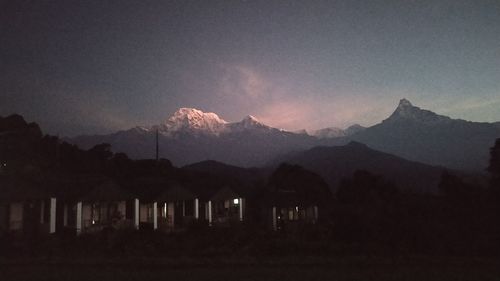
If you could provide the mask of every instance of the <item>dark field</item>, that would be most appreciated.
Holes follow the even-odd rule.
[[[445,258],[441,259],[411,258],[413,259],[363,258],[355,257],[351,258],[323,259],[306,258],[295,261],[289,259],[269,260],[264,261],[250,260],[166,260],[159,259],[137,260],[61,261],[2,261],[0,268],[0,280],[115,280],[260,280],[340,280],[399,280],[465,280],[469,281],[492,280],[500,280],[500,261],[485,259]]]

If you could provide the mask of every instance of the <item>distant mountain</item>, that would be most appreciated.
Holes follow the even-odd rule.
[[[439,165],[457,169],[483,171],[487,167],[489,158],[489,148],[493,145],[496,138],[500,137],[500,127],[498,123],[483,123],[452,119],[412,105],[408,100],[402,99],[393,114],[381,123],[368,128],[351,136],[349,139],[364,143],[375,149],[397,155],[404,158],[434,165]]]
[[[354,124],[345,129],[344,130],[346,136],[350,136],[356,134],[356,133],[364,131],[367,128],[358,124]]]
[[[301,152],[290,154],[280,159],[277,159],[276,164],[283,162],[299,165],[322,176],[334,191],[338,188],[341,179],[351,177],[356,170],[366,170],[383,176],[397,185],[401,188],[417,192],[436,192],[441,175],[444,168],[432,166],[407,160],[390,154],[374,150],[363,144],[355,142],[351,142],[345,146],[322,147],[317,147]]]
[[[342,137],[346,136],[345,131],[341,129],[336,127],[328,127],[330,128],[325,128],[314,131],[312,134],[314,136],[321,139],[330,138],[335,138]]]
[[[87,150],[99,143],[105,142],[111,144],[114,152],[126,152],[131,158],[139,159],[144,158],[153,158],[155,154],[155,135],[158,130],[159,138],[160,156],[169,159],[176,165],[183,165],[208,160],[214,160],[233,165],[245,167],[263,165],[275,157],[293,151],[310,148],[317,144],[317,138],[303,134],[297,134],[273,128],[262,123],[252,116],[247,116],[241,122],[228,123],[214,113],[205,113],[199,110],[191,108],[181,108],[172,115],[165,123],[149,127],[139,127],[107,135],[79,136],[68,140]]]
[[[366,128],[358,124],[355,124],[345,129],[341,129],[336,127],[332,127],[320,129],[313,132],[312,135],[320,139],[346,137],[353,135],[366,129]]]

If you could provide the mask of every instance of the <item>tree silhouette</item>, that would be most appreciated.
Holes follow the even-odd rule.
[[[364,170],[356,170],[351,179],[343,179],[336,194],[340,202],[345,203],[372,203],[376,201],[389,201],[398,195],[399,191],[392,183],[388,182],[381,177]]]
[[[280,190],[283,191],[292,191],[296,193],[299,198],[306,201],[310,201],[314,202],[320,200],[328,199],[332,196],[330,190],[327,184],[320,176],[297,165],[282,164],[274,171],[269,180],[269,185],[276,191]]]

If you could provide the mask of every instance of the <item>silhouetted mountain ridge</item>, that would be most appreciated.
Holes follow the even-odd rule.
[[[386,153],[374,150],[364,144],[357,142],[351,142],[346,145],[329,147],[321,146],[317,147],[301,152],[294,153],[282,158],[277,159],[275,163],[279,163],[284,162],[299,165],[318,174],[323,177],[333,190],[337,189],[342,178],[351,177],[355,170],[365,170],[383,176],[397,185],[402,188],[418,192],[435,192],[440,179],[441,174],[444,168],[432,166],[408,160]]]

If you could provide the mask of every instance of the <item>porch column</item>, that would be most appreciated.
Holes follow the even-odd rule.
[[[196,198],[194,200],[194,213],[195,219],[198,219],[199,217],[199,200],[200,199]]]
[[[50,226],[49,233],[55,233],[56,231],[56,198],[50,198],[50,219],[49,217],[50,222]]]
[[[210,199],[208,202],[208,220],[210,227],[212,224],[212,203]]]
[[[139,229],[139,224],[140,220],[139,213],[139,207],[140,207],[139,203],[139,199],[135,198],[137,199],[134,199],[134,227],[137,229]]]
[[[277,231],[277,223],[276,208],[274,205],[272,208],[272,227],[273,231]]]
[[[239,204],[239,220],[242,221],[243,221],[243,198],[238,198]]]
[[[318,220],[318,206],[315,205],[313,208],[314,214],[314,222],[316,223]]]
[[[64,203],[63,216],[63,226],[66,227],[67,227],[68,223],[68,207],[67,203]]]
[[[81,234],[82,230],[82,202],[77,202],[76,209],[76,231],[77,235]]]
[[[45,204],[45,200],[43,200],[41,201],[40,218],[40,223],[43,224],[44,224],[44,218]]]
[[[158,227],[158,217],[157,206],[157,202],[154,202],[153,205],[153,228],[155,231]]]

